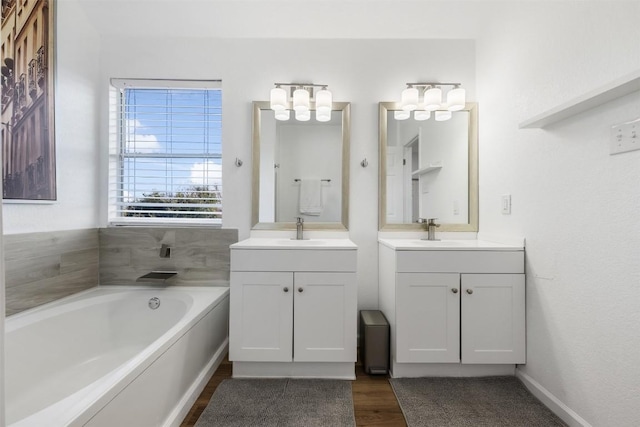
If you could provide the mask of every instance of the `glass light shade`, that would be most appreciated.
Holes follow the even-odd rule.
[[[327,110],[322,111],[318,110],[316,110],[316,120],[319,122],[327,122],[331,120],[331,110],[325,111]]]
[[[431,112],[429,111],[419,110],[415,110],[414,113],[414,119],[418,121],[422,121],[427,120],[431,117]]]
[[[424,96],[424,106],[425,110],[429,111],[433,111],[437,110],[442,102],[442,92],[440,88],[436,87],[431,87],[425,91]]]
[[[270,108],[275,111],[285,110],[287,106],[287,93],[285,89],[278,87],[271,89],[270,96]]]
[[[315,93],[316,109],[317,112],[326,112],[326,111],[330,112],[332,109],[332,94],[329,90],[323,89]]]
[[[405,120],[409,118],[411,113],[408,111],[401,110],[397,110],[395,111],[394,112],[394,119],[397,120]]]
[[[309,121],[311,117],[311,111],[309,110],[305,110],[307,111],[295,111],[295,119],[299,121]]]
[[[278,120],[282,121],[286,121],[290,119],[290,110],[279,110],[275,111],[275,119]]]
[[[449,120],[452,116],[452,112],[450,111],[435,111],[435,120],[438,121],[444,121]]]
[[[405,111],[412,111],[418,108],[419,90],[416,88],[411,87],[403,90],[401,98],[401,108]]]
[[[458,86],[450,90],[447,94],[447,102],[449,111],[457,111],[461,110],[465,108],[466,96],[466,90]]]
[[[293,109],[297,112],[302,112],[309,111],[310,107],[309,92],[305,89],[296,89],[293,94]]]

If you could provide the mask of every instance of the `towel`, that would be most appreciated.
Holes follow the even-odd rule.
[[[321,215],[323,209],[322,202],[322,188],[320,179],[302,179],[301,181],[299,199],[299,210],[301,214],[317,216]]]

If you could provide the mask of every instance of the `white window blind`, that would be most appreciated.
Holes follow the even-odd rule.
[[[116,123],[112,123],[112,140],[115,144],[111,151],[109,219],[111,223],[208,223],[221,224],[222,212],[222,147],[221,130],[222,111],[220,82],[145,80],[127,80],[113,79],[112,99],[116,104],[112,110]]]

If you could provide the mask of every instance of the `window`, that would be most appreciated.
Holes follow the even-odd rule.
[[[113,80],[111,92],[109,218],[110,224],[153,223],[198,223],[221,224],[222,214],[222,185],[221,166],[222,156],[221,125],[221,86],[219,81]]]

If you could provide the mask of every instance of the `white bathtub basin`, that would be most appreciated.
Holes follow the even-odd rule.
[[[95,288],[49,304],[11,316],[6,320],[6,422],[11,427],[105,426],[130,425],[145,427],[164,425],[171,416],[180,420],[185,410],[181,405],[193,383],[217,351],[223,356],[222,345],[226,347],[228,308],[228,288],[168,287],[164,288],[104,286]],[[151,298],[159,298],[161,302],[157,309],[151,309],[148,303]],[[179,368],[179,376],[163,374]],[[141,401],[136,395],[145,395]]]

